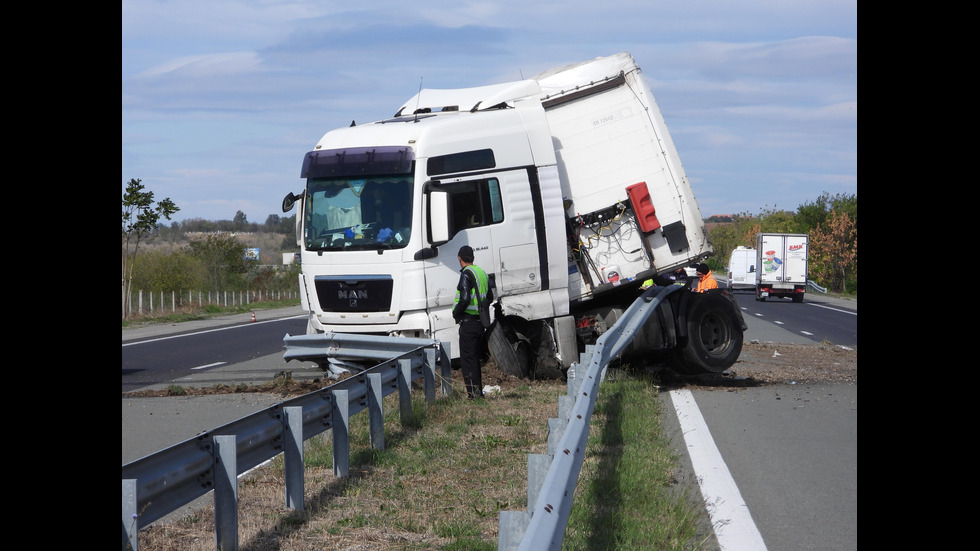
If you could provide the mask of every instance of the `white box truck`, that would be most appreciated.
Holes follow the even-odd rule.
[[[306,189],[283,199],[283,213],[297,204],[296,233],[302,256],[301,297],[309,316],[307,333],[342,332],[428,338],[450,343],[451,358],[458,359],[458,331],[451,313],[459,271],[457,252],[463,244],[475,249],[475,262],[489,274],[495,288],[494,317],[486,346],[502,370],[523,377],[553,378],[563,376],[569,365],[639,297],[641,283],[713,255],[699,208],[657,104],[630,53],[623,53],[550,70],[526,80],[464,89],[423,89],[400,106],[390,118],[328,131],[305,156],[301,171]],[[745,325],[727,289],[714,294],[671,293],[622,356],[663,354],[675,370],[691,373],[719,372],[731,366],[740,355]]]
[[[772,233],[761,233],[757,236],[756,259],[758,274],[756,288],[756,299],[763,302],[769,297],[791,298],[795,302],[803,302],[808,278],[808,234]]]
[[[756,286],[756,279],[757,253],[755,249],[742,246],[737,246],[731,253],[728,265],[728,271],[729,287],[732,289],[742,289],[755,290]]]

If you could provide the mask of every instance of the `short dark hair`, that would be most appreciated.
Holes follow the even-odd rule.
[[[706,274],[710,271],[709,267],[706,264],[702,263],[698,263],[700,264],[696,264],[696,272],[700,274]]]
[[[469,245],[464,245],[459,249],[458,256],[460,258],[466,262],[473,262],[475,257],[473,249]]]

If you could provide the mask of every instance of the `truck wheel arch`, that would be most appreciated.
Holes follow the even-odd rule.
[[[497,318],[487,332],[487,346],[499,369],[504,373],[521,378],[533,378],[531,350],[531,344],[528,338],[521,333],[510,323],[504,319]]]

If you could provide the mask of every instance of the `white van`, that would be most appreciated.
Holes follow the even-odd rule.
[[[733,289],[749,289],[754,290],[756,285],[756,249],[748,248],[743,246],[739,246],[733,250],[728,265],[728,271],[729,287]]]

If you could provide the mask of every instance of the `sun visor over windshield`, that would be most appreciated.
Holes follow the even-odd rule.
[[[304,158],[300,178],[318,178],[394,174],[408,174],[412,172],[414,161],[414,152],[410,147],[398,146],[383,146],[379,147],[339,149],[335,150],[309,151]]]

